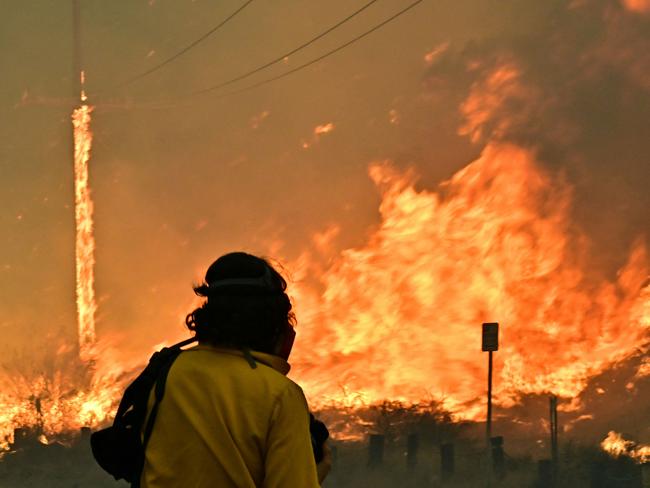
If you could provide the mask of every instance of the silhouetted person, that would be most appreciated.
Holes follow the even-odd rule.
[[[203,285],[195,287],[196,294],[207,299],[202,305],[187,316],[186,324],[197,336],[200,345],[182,352],[172,365],[145,455],[145,463],[141,478],[141,488],[165,487],[212,488],[220,487],[311,488],[320,486],[331,465],[329,450],[325,445],[325,458],[317,466],[312,449],[307,403],[300,387],[285,376],[290,367],[287,361],[293,342],[295,320],[286,291],[286,282],[270,264],[261,258],[240,252],[223,255],[208,268]]]

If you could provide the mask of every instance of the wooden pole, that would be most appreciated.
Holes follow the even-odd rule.
[[[440,446],[441,470],[441,477],[443,482],[449,481],[453,477],[455,470],[455,462],[454,443],[445,443]]]
[[[385,436],[383,435],[375,434],[371,434],[369,438],[369,449],[368,466],[372,468],[378,467],[383,464]]]
[[[73,54],[72,79],[74,83],[73,87],[74,91],[74,96],[78,97],[81,90],[80,73],[83,69],[82,45],[81,32],[81,8],[79,0],[72,0],[73,18]]]
[[[407,469],[413,469],[417,466],[417,461],[419,445],[419,440],[417,434],[409,434],[407,440]]]

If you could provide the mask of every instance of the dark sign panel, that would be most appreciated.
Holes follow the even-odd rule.
[[[482,326],[483,327],[482,334],[482,351],[498,351],[498,323],[483,323]]]

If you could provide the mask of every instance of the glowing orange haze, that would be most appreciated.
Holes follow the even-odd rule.
[[[438,192],[416,189],[414,172],[400,173],[387,162],[370,165],[369,174],[382,193],[381,221],[363,246],[328,256],[329,241],[338,233],[335,226],[315,238],[316,247],[332,263],[324,269],[309,251],[289,266],[295,279],[291,289],[299,320],[299,336],[293,359],[295,379],[302,384],[313,406],[333,404],[351,406],[391,399],[413,402],[436,399],[463,418],[481,418],[485,385],[485,356],[480,351],[480,324],[485,321],[501,322],[501,349],[496,355],[495,396],[503,406],[513,405],[521,394],[551,392],[570,399],[580,393],[588,378],[635,352],[647,342],[650,325],[650,294],[646,248],[640,241],[635,244],[615,283],[596,279],[586,272],[587,239],[570,226],[571,189],[562,178],[540,170],[532,153],[513,146],[490,145],[479,158],[442,184]],[[15,388],[10,397],[3,387],[0,399],[0,426],[41,425],[47,434],[103,422],[112,412],[121,390],[120,371],[132,365],[116,365],[107,350],[98,355],[85,386],[70,394],[62,387],[48,396],[32,382]],[[33,396],[43,395],[40,419],[35,413]],[[320,288],[309,287],[306,277],[316,278]]]
[[[646,13],[650,12],[650,0],[623,0],[623,4],[628,10],[639,13]]]

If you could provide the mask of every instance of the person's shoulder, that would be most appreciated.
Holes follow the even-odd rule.
[[[304,393],[301,387],[286,375],[290,368],[287,362],[281,358],[268,354],[252,351],[254,368],[241,350],[212,347],[199,345],[184,351],[175,362],[171,372],[172,382],[177,378],[205,381],[208,384],[218,384],[225,378],[229,378],[233,381],[244,382],[254,389],[261,388],[265,390],[270,397],[276,398],[287,395],[298,398],[304,398]]]
[[[265,381],[271,385],[276,398],[285,397],[290,397],[306,403],[304,392],[301,387],[286,375],[290,368],[289,364],[283,359],[279,357],[253,351],[253,357],[255,358],[257,374],[263,377]]]
[[[279,384],[278,393],[276,397],[280,402],[286,403],[286,402],[303,405],[307,408],[307,401],[303,390],[301,386],[292,380],[284,376],[284,381]]]
[[[298,384],[288,377],[282,372],[263,362],[258,361],[255,373],[260,375],[268,382],[272,385],[278,394],[287,393],[295,395],[304,395],[302,388]]]

